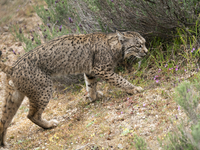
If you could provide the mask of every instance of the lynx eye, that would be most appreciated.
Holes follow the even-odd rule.
[[[140,45],[139,48],[142,48],[142,45]]]

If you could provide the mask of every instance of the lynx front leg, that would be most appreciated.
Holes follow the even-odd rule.
[[[143,90],[143,88],[135,86],[125,79],[117,74],[113,72],[107,71],[99,73],[96,72],[96,75],[100,77],[111,84],[112,85],[116,86],[124,90],[129,94],[134,94],[140,92],[144,91]]]
[[[8,85],[6,88],[5,101],[4,106],[2,108],[2,117],[0,121],[0,146],[6,146],[6,142],[5,141],[6,139],[6,135],[7,129],[13,118],[22,102],[24,98],[24,95],[18,91],[10,88]]]
[[[90,102],[92,102],[96,100],[98,98],[103,96],[103,93],[100,91],[96,91],[97,81],[95,77],[88,75],[84,74],[85,84],[86,82],[86,88],[87,92],[86,99],[89,99]]]

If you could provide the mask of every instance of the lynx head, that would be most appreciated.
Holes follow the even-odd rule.
[[[148,51],[145,45],[145,40],[139,33],[130,31],[124,32],[122,33],[118,31],[116,31],[118,38],[121,43],[124,50],[124,58],[128,58],[132,55],[138,58],[140,58],[146,55]]]

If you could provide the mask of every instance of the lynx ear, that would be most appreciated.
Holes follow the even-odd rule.
[[[124,41],[125,38],[123,34],[120,32],[116,30],[116,31],[119,41]]]

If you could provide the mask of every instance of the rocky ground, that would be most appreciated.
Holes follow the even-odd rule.
[[[121,91],[121,90],[111,86],[104,82],[98,83],[98,89],[102,91],[105,95],[102,99],[90,104],[84,102],[84,97],[86,90],[84,84],[80,84],[74,85],[69,88],[64,86],[55,92],[53,97],[45,111],[44,118],[49,119],[56,119],[61,122],[58,127],[50,130],[45,130],[37,126],[27,119],[27,116],[29,108],[28,98],[25,99],[13,121],[8,129],[7,138],[10,148],[14,150],[18,149],[23,150],[32,149],[36,150],[43,149],[49,150],[62,149],[114,149],[134,149],[134,136],[135,134],[144,138],[148,144],[150,149],[159,149],[159,144],[156,138],[164,139],[168,133],[174,131],[174,126],[180,123],[181,119],[185,119],[186,117],[181,108],[174,102],[172,97],[174,90],[173,81],[157,83],[153,79],[154,74],[152,74],[145,83],[136,83],[140,86],[147,90],[141,93],[130,96]],[[1,25],[0,30],[0,49],[3,53],[3,57],[7,60],[5,63],[10,65],[17,60],[17,58],[25,53],[23,48],[24,44],[15,40],[9,29],[12,25],[17,23],[20,26],[25,26],[30,30],[36,26],[40,21],[39,17],[34,12],[31,6],[37,4],[33,1],[16,0],[7,2],[1,3],[0,10]],[[2,105],[4,99],[3,93],[5,73],[0,72],[0,105]],[[133,73],[128,73],[124,72],[123,76],[133,76]],[[13,16],[6,18],[5,22],[2,19],[7,15]],[[186,73],[180,76],[186,77]],[[9,14],[5,13],[9,10]]]

